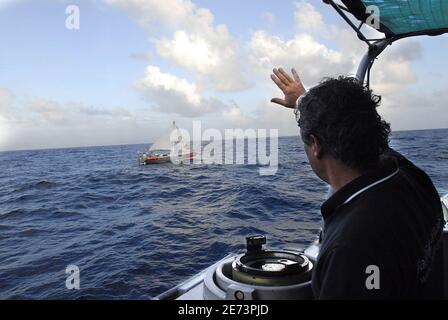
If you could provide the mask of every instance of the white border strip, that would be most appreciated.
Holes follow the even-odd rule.
[[[395,172],[388,176],[369,185],[355,193],[344,202],[344,204],[346,204],[353,200],[356,197],[362,193],[373,187],[390,179],[400,172],[398,168]]]

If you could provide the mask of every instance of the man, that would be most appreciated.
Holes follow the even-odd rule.
[[[420,169],[388,146],[390,127],[377,112],[381,99],[353,78],[326,79],[307,93],[296,71],[292,69],[292,77],[282,69],[275,69],[271,78],[284,93],[284,99],[274,98],[272,102],[295,110],[305,150],[311,166],[318,177],[330,185],[332,196],[322,204],[321,211],[324,221],[319,257],[314,270],[312,284],[316,299],[411,299],[443,298],[443,250],[442,245],[443,215],[439,196],[429,177]]]

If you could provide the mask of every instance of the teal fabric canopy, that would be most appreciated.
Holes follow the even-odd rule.
[[[380,31],[386,34],[386,36],[397,36],[411,34],[439,34],[448,32],[448,0],[354,0],[342,0],[348,9],[361,21],[365,21],[366,17],[366,8],[371,5],[377,6],[379,10],[381,27]]]

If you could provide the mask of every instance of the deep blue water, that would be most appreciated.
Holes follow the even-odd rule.
[[[270,247],[303,247],[313,240],[320,225],[319,207],[326,194],[327,187],[315,177],[307,163],[299,138],[280,138],[279,170],[275,176],[259,176],[257,166],[188,165],[176,166],[171,164],[142,167],[136,163],[136,153],[148,147],[143,145],[8,152],[0,153],[0,299],[74,299],[147,299],[167,289],[227,254],[244,249],[244,237],[251,234],[267,234]],[[448,192],[448,129],[394,133],[391,145],[428,172],[441,195]],[[70,264],[78,265],[81,271],[81,290],[70,291],[65,288],[65,267]]]

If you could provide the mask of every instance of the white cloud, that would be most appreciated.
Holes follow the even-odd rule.
[[[30,149],[43,147],[50,148],[138,143],[149,143],[171,124],[166,120],[166,116],[158,118],[157,114],[147,111],[131,112],[123,108],[100,108],[76,102],[54,100],[40,97],[17,100],[11,90],[4,88],[0,88],[0,150]],[[233,109],[215,98],[202,98],[199,94],[197,88],[187,81],[161,72],[158,68],[149,68],[147,76],[139,85],[143,86],[142,90],[148,95],[154,89],[155,99],[158,104],[156,110],[171,113],[175,113],[189,117],[207,112],[213,112],[220,119],[220,123],[235,123],[242,116],[237,110],[237,105]]]
[[[144,79],[138,81],[137,85],[140,90],[151,98],[156,104],[156,111],[167,113],[173,113],[189,117],[199,116],[208,113],[214,113],[227,107],[219,100],[215,98],[206,98],[202,97],[197,85],[186,80],[170,74],[164,73],[156,66],[149,66],[146,70],[146,75]]]
[[[238,105],[234,105],[233,107],[223,110],[219,118],[215,123],[213,120],[209,123],[219,129],[232,128],[240,128],[245,129],[250,128],[277,129],[279,130],[279,134],[283,136],[288,135],[297,135],[299,131],[292,111],[277,105],[265,101],[258,104],[255,111],[251,113],[247,113]]]
[[[264,31],[256,31],[253,35],[249,43],[250,57],[249,55],[250,63],[255,67],[259,74],[263,74],[265,78],[274,67],[282,66],[287,68],[292,67],[296,67],[305,81],[309,83],[315,83],[325,76],[347,73],[347,71],[353,69],[354,66],[352,61],[347,59],[342,53],[329,48],[315,40],[311,35],[302,33],[289,40],[284,40],[278,36],[271,35]]]
[[[299,72],[304,82],[309,85],[315,84],[326,76],[354,73],[357,60],[363,52],[363,46],[353,33],[332,25],[325,26],[323,18],[310,2],[303,1],[295,3],[295,9],[294,16],[296,21],[297,33],[293,38],[286,39],[279,35],[271,34],[264,30],[255,31],[248,43],[249,57],[249,62],[252,67],[252,72],[259,76],[269,74],[274,67],[283,67],[289,69],[294,66]],[[314,35],[314,31],[319,35],[326,35],[329,29],[332,33],[332,39],[338,47],[332,48],[322,42]],[[345,45],[349,50],[341,50]]]
[[[221,116],[221,125],[225,125],[226,128],[232,128],[245,127],[250,128],[248,127],[254,128],[256,127],[255,123],[257,119],[251,116],[246,115],[238,104],[234,100],[232,106],[222,111]]]
[[[399,94],[406,90],[408,86],[417,82],[417,77],[414,73],[412,63],[420,57],[421,53],[421,47],[419,43],[414,40],[410,39],[395,43],[392,47],[387,48],[385,52],[381,55],[375,63],[372,69],[371,82],[371,87],[377,92],[387,97],[395,94]]]
[[[148,66],[146,70],[146,77],[140,81],[140,85],[150,90],[161,91],[170,91],[175,93],[179,95],[184,99],[190,104],[194,106],[198,106],[201,102],[201,97],[199,93],[198,89],[196,85],[188,82],[188,81],[166,73],[162,73],[159,67],[153,66]]]
[[[248,85],[242,74],[239,58],[237,54],[238,42],[229,33],[226,25],[215,25],[213,14],[207,9],[199,7],[190,0],[168,0],[164,1],[154,0],[106,0],[106,2],[125,8],[134,16],[138,23],[146,28],[150,34],[150,37],[155,44],[159,55],[163,58],[173,62],[177,65],[195,73],[201,82],[219,91],[236,91],[245,89]],[[164,31],[174,32],[172,38],[160,37],[160,27]]]
[[[371,88],[378,93],[386,96],[405,90],[407,86],[416,82],[417,78],[412,69],[411,62],[407,61],[395,61],[387,59],[384,59],[372,68],[371,83]]]
[[[326,76],[354,75],[361,59],[367,50],[367,46],[357,38],[353,31],[344,26],[343,28],[332,25],[324,25],[323,18],[310,2],[302,1],[296,4],[295,17],[299,27],[296,35],[290,39],[285,39],[280,36],[270,34],[262,29],[254,32],[248,44],[249,54],[249,61],[253,71],[256,75],[265,77],[274,67],[282,67],[287,68],[296,67],[306,85],[314,85]],[[412,68],[412,61],[419,57],[420,47],[417,42],[408,42],[404,41],[395,44],[384,52],[374,66],[374,88],[384,94],[389,94],[403,89],[417,80]],[[318,35],[324,34],[331,29],[333,48],[323,42],[309,30],[306,26],[320,29]],[[369,34],[373,34],[377,31],[368,30]]]
[[[206,74],[212,69],[217,67],[220,62],[219,57],[213,50],[216,49],[210,45],[210,43],[199,34],[193,34],[191,35],[184,31],[180,30],[174,33],[173,40],[163,39],[155,41],[158,54],[165,58],[173,60],[178,65],[198,71],[199,73]]]
[[[152,131],[151,127],[155,122],[141,124],[131,121],[126,121],[119,118],[111,118],[106,121],[102,119],[97,119],[100,121],[74,121],[68,125],[55,124],[51,122],[37,123],[32,122],[22,123],[18,123],[9,127],[9,137],[0,144],[0,150],[9,150],[43,148],[51,148],[72,147],[87,146],[110,145],[140,143],[149,143],[151,135],[155,136],[157,133]],[[84,120],[93,120],[86,117]]]
[[[136,143],[137,142],[145,142],[141,137],[150,136],[147,131],[152,131],[143,119],[147,114],[137,114],[120,107],[100,108],[76,102],[60,101],[38,97],[16,99],[12,91],[6,88],[0,88],[0,150],[30,149],[42,147],[57,147]]]
[[[297,28],[302,31],[323,31],[325,24],[322,15],[316,10],[314,6],[309,3],[305,1],[301,1],[295,3],[296,10],[294,14],[296,25]]]
[[[100,109],[92,106],[88,106],[75,102],[62,102],[46,99],[39,98],[31,101],[26,110],[28,111],[30,117],[39,122],[56,124],[57,125],[71,125],[79,123],[91,123],[97,120],[107,121],[111,119],[119,119],[123,120],[130,119],[134,116],[130,112],[122,108],[116,108]]]
[[[397,92],[391,95],[387,95],[383,102],[383,112],[387,120],[390,121],[394,130],[402,130],[411,128],[416,129],[425,129],[429,127],[434,128],[446,128],[448,124],[448,114],[446,111],[446,101],[448,101],[448,89],[442,89],[428,90],[423,88],[418,92],[407,91]]]

